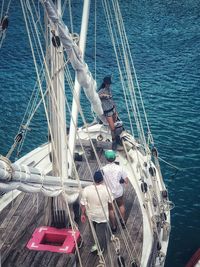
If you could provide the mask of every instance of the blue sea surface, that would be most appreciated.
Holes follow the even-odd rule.
[[[157,0],[152,1],[148,0],[128,0],[124,1],[120,0],[121,9],[139,82],[141,87],[147,114],[156,145],[158,149],[160,158],[178,168],[178,170],[161,161],[161,166],[164,179],[169,192],[170,199],[174,202],[175,206],[171,213],[171,220],[172,226],[169,247],[165,267],[184,267],[191,256],[200,246],[200,122],[200,28],[200,6],[198,0],[171,0],[167,1]],[[0,154],[5,155],[12,144],[21,122],[34,86],[34,81],[36,77],[25,27],[22,12],[20,8],[20,1],[12,1],[9,14],[10,20],[6,38],[0,51]],[[116,63],[111,56],[111,42],[106,36],[105,19],[102,12],[102,16],[98,22],[97,29],[97,80],[99,84],[106,74],[113,74],[113,92],[121,118],[126,122],[126,114],[123,109],[124,103],[119,91],[120,90],[119,79],[116,69]],[[31,124],[31,130],[25,142],[23,152],[25,153],[47,140],[45,117],[38,111]],[[94,31],[89,27],[88,39],[85,58],[90,68],[94,71]],[[81,16],[79,0],[71,5],[76,14],[73,19],[80,21]],[[90,118],[90,110],[86,101],[85,108],[85,115]],[[79,32],[80,28],[76,26],[75,31]],[[3,2],[8,2],[0,0],[0,8]]]

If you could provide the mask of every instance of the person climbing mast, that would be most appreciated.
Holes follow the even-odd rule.
[[[105,76],[98,92],[100,99],[101,99],[102,107],[105,116],[111,130],[112,142],[113,142],[112,147],[115,150],[117,147],[116,134],[115,127],[115,123],[117,120],[117,114],[116,109],[112,96],[111,89],[110,87],[112,83],[111,80],[111,76]]]

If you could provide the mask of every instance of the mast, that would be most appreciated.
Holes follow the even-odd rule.
[[[77,76],[76,74],[75,80],[74,91],[74,95],[72,105],[72,114],[70,123],[69,142],[69,151],[68,155],[69,161],[69,174],[71,177],[72,169],[72,164],[74,151],[76,136],[76,132],[78,116],[78,109],[80,101],[80,95],[81,87],[77,80]],[[87,32],[88,26],[89,14],[90,4],[90,0],[85,0],[84,2],[82,18],[81,28],[79,44],[79,47],[82,53],[82,58],[84,59]]]
[[[66,119],[65,96],[64,72],[63,64],[64,66],[63,53],[63,49],[62,45],[56,48],[51,44],[51,73],[53,89],[52,95],[55,96],[55,100],[51,95],[50,103],[51,103],[50,107],[51,121],[52,135],[51,140],[55,144],[55,151],[52,144],[52,157],[53,171],[53,175],[62,177],[60,178],[65,180],[68,176],[67,159],[67,148],[66,141],[67,143],[66,132]],[[61,0],[57,0],[55,4],[57,8],[58,13],[61,17]]]
[[[63,22],[58,15],[56,8],[52,1],[53,0],[43,0],[44,5],[46,9],[49,19],[54,27],[58,29],[58,34],[67,54],[73,68],[76,72],[75,84],[73,101],[72,108],[72,113],[70,125],[69,144],[70,146],[67,153],[68,157],[69,169],[68,175],[71,176],[74,150],[76,135],[78,112],[80,93],[80,84],[84,91],[86,96],[91,104],[92,108],[99,118],[104,119],[103,112],[100,99],[96,91],[96,82],[93,78],[91,73],[88,68],[87,64],[83,60],[84,56],[89,15],[90,0],[84,0],[83,10],[81,30],[80,36],[79,47],[74,42],[72,37],[67,26]]]
[[[52,25],[51,30],[51,34],[49,31],[50,39],[53,37],[55,42],[50,42],[50,69],[51,73],[50,94],[50,117],[51,137],[52,175],[54,176],[61,177],[58,179],[64,189],[64,183],[68,176],[67,144],[66,125],[65,93],[64,72],[64,68],[63,47],[61,43],[58,39],[58,25]],[[68,222],[68,214],[66,206],[65,195],[62,191],[60,194],[55,197],[48,199],[46,204],[47,208],[47,218],[46,223],[51,225],[57,228],[62,228],[67,226]],[[61,0],[56,0],[54,4],[57,13],[61,18]]]

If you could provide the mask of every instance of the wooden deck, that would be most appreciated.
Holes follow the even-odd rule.
[[[99,263],[99,257],[90,253],[90,249],[93,244],[93,239],[89,229],[89,225],[88,222],[83,224],[79,221],[79,228],[84,242],[82,247],[80,248],[81,264],[80,263],[77,256],[48,252],[40,252],[32,251],[26,248],[26,244],[30,239],[35,228],[43,225],[44,206],[45,198],[42,194],[37,194],[39,195],[21,193],[18,197],[3,210],[0,215],[0,242],[1,262],[2,266],[19,267],[35,267],[42,266],[55,267],[74,266],[75,260],[78,266],[88,267],[95,266]],[[120,230],[120,225],[116,235],[120,240],[120,254],[125,258],[126,266],[130,266],[131,259],[135,258],[138,264],[140,265],[143,239],[143,230],[142,216],[138,200],[134,190],[131,186],[127,186],[125,193],[126,217],[126,222],[127,230]],[[111,254],[111,258],[106,250],[104,253],[107,267],[117,266],[117,256],[112,242],[109,242],[108,250]],[[85,161],[76,162],[79,175],[82,179],[88,179],[90,174]],[[98,167],[97,162],[89,157],[92,174]],[[100,150],[98,151],[102,165],[105,165],[105,160]],[[125,235],[125,239],[121,237]],[[129,255],[127,252],[129,248]]]

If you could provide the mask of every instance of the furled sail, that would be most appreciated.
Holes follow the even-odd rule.
[[[66,179],[62,184],[61,178],[59,177],[50,176],[42,174],[37,168],[29,167],[25,165],[19,165],[15,163],[11,164],[9,160],[1,156],[0,163],[0,187],[2,191],[10,191],[16,189],[24,192],[28,192],[35,193],[42,192],[44,195],[52,197],[58,196],[61,192],[65,192],[68,203],[73,203],[77,198],[79,194],[79,186],[84,187],[92,183],[88,181],[78,181],[70,179]]]
[[[77,75],[77,79],[79,83],[83,88],[86,96],[90,102],[93,110],[101,119],[103,115],[103,112],[100,99],[96,91],[97,86],[96,82],[93,78],[91,73],[88,68],[87,64],[83,61],[80,49],[74,41],[69,31],[68,27],[64,24],[62,20],[59,16],[55,7],[55,6],[51,0],[43,0],[44,5],[48,16],[51,23],[57,28],[58,32],[58,36],[59,36],[63,46],[65,48],[66,52],[74,70],[75,70]]]

